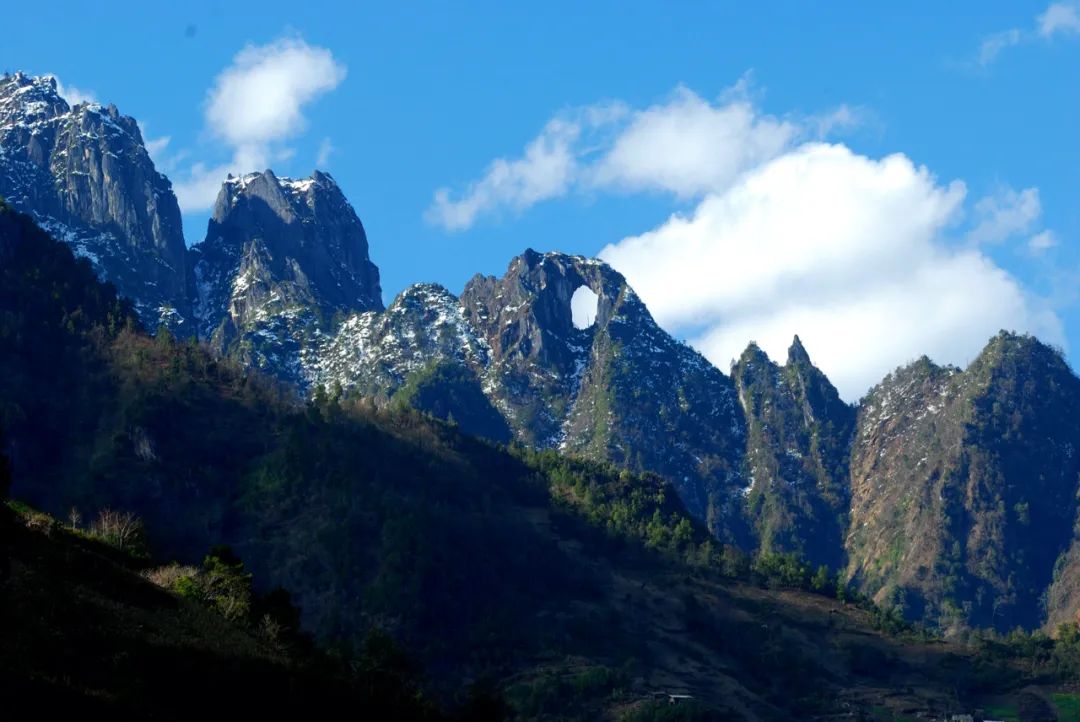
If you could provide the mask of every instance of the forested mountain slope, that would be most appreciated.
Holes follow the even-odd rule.
[[[303,406],[265,380],[166,333],[143,335],[130,308],[94,278],[93,269],[39,231],[29,219],[5,209],[0,214],[0,327],[5,345],[0,358],[0,394],[17,497],[63,516],[73,507],[87,515],[107,506],[141,515],[155,556],[195,564],[213,544],[229,544],[265,590],[280,584],[291,591],[307,631],[348,658],[376,628],[387,631],[421,663],[436,695],[451,699],[472,682],[492,679],[514,712],[525,717],[590,718],[605,714],[651,715],[653,693],[692,694],[697,700],[683,708],[702,718],[787,719],[794,713],[905,704],[939,711],[955,707],[957,690],[973,705],[989,684],[1017,684],[1006,666],[988,678],[961,648],[899,641],[878,630],[899,629],[895,619],[869,608],[835,602],[836,581],[781,556],[752,560],[713,541],[662,479],[546,452],[508,452],[412,411],[384,410],[325,396]],[[825,595],[764,590],[747,582],[819,589]],[[888,689],[912,690],[889,698]]]

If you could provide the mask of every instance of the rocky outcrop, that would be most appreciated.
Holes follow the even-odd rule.
[[[14,207],[30,214],[53,236],[68,243],[77,254],[90,260],[99,276],[115,284],[120,292],[133,300],[144,323],[151,331],[163,323],[182,335],[193,334],[186,247],[183,238],[179,208],[169,180],[155,170],[135,120],[119,113],[115,106],[84,103],[72,107],[58,94],[55,78],[31,77],[19,73],[0,78],[0,194]]]
[[[332,177],[316,170],[308,179],[277,178],[270,170],[227,179],[220,191],[204,242],[192,249],[196,295],[195,312],[200,335],[221,353],[235,357],[289,382],[302,382],[301,353],[318,342],[320,333],[336,319],[348,313],[383,310],[378,269],[369,259],[367,238],[362,224]]]

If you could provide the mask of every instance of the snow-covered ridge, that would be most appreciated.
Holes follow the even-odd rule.
[[[58,93],[55,79],[49,76],[32,77],[19,73],[0,78],[0,130],[19,126],[32,129],[70,111],[70,106]]]
[[[327,174],[316,171],[310,177],[301,179],[274,175],[269,171],[251,172],[240,175],[229,174],[224,182],[224,186],[233,194],[245,190],[252,182],[271,174],[279,187],[288,192],[295,195],[306,194],[314,187],[337,188],[336,184],[331,177]]]
[[[345,319],[334,334],[322,336],[320,344],[304,354],[303,365],[306,379],[311,386],[340,384],[345,389],[358,388],[377,395],[390,395],[414,372],[432,362],[453,361],[481,369],[490,358],[490,346],[467,322],[460,300],[439,284],[421,283],[406,288],[383,313],[368,312],[355,314]]]
[[[115,106],[86,101],[71,106],[60,94],[55,78],[51,76],[26,76],[22,72],[0,78],[0,130],[21,128],[39,132],[49,125],[60,125],[81,120],[84,116],[92,115],[108,130],[132,136],[129,126],[137,130],[133,122],[123,123]],[[140,144],[142,138],[135,138]]]
[[[282,187],[295,193],[306,193],[315,185],[316,181],[312,178],[299,180],[288,178],[279,178],[279,182]]]

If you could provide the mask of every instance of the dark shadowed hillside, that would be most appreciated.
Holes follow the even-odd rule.
[[[16,513],[4,508],[3,530],[10,559],[9,576],[0,583],[0,621],[4,628],[4,643],[0,649],[0,691],[4,698],[4,713],[14,719],[73,717],[170,720],[256,716],[265,719],[293,719],[313,714],[329,714],[345,705],[366,715],[435,720],[446,719],[435,704],[417,695],[419,679],[406,666],[396,670],[389,656],[380,656],[371,645],[360,651],[358,671],[268,633],[268,627],[249,626],[191,598],[164,590],[131,568],[133,564],[102,541],[90,540],[43,514],[27,510]]]

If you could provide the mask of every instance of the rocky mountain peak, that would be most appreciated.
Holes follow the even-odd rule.
[[[542,447],[553,447],[634,468],[652,470],[670,479],[688,508],[729,540],[742,534],[733,500],[741,486],[737,459],[744,436],[734,388],[729,379],[697,353],[662,330],[621,274],[599,260],[559,253],[538,253],[530,249],[511,261],[504,277],[476,276],[467,285],[460,299],[466,319],[491,352],[491,362],[484,371],[484,387],[521,441]],[[574,298],[584,287],[588,304],[596,303],[574,324]],[[661,446],[646,439],[667,439]]]
[[[222,352],[231,354],[279,377],[303,385],[301,354],[319,342],[318,336],[339,316],[383,310],[378,268],[370,261],[365,228],[331,175],[317,171],[305,179],[280,177],[269,170],[226,178],[220,190],[204,241],[193,249],[197,317],[201,335]]]
[[[1059,573],[1062,560],[1080,559],[1075,533],[1077,513],[1076,489],[1080,471],[1080,382],[1055,350],[1031,337],[1004,332],[995,337],[966,369],[938,366],[924,358],[894,372],[870,392],[861,406],[851,454],[851,524],[848,535],[849,574],[879,599],[903,606],[910,615],[931,618],[946,628],[971,624],[1006,630],[1016,626],[1035,627],[1044,613],[1059,621],[1074,612],[1077,598],[1077,572]],[[1037,597],[1048,588],[1046,607]]]
[[[535,359],[563,371],[571,372],[583,349],[584,339],[597,328],[605,328],[618,310],[628,299],[625,279],[607,265],[594,259],[558,253],[540,254],[530,249],[511,261],[503,278],[476,276],[467,285],[461,297],[467,316],[475,325],[487,329],[487,339],[496,355],[524,359]],[[597,296],[591,327],[587,329],[574,328],[571,303],[574,293],[584,286]]]
[[[448,364],[468,368],[479,377],[490,360],[489,348],[466,321],[459,299],[442,286],[434,283],[418,283],[403,290],[382,313],[372,311],[353,314],[344,319],[333,334],[325,337],[304,355],[305,381],[310,386],[341,386],[344,390],[372,398],[378,403],[385,403],[416,373],[431,367]],[[469,414],[469,410],[457,409],[455,415]]]
[[[8,129],[16,125],[30,127],[47,121],[69,112],[70,108],[67,102],[59,95],[56,80],[50,76],[29,76],[17,71],[17,73],[0,77],[0,129]]]
[[[187,262],[179,209],[169,181],[154,168],[135,119],[122,115],[115,106],[84,103],[71,107],[58,93],[57,82],[50,76],[33,77],[18,73],[0,78],[0,192],[15,208],[33,215],[40,225],[91,262],[99,276],[114,283],[123,294],[133,299],[144,322],[153,329],[163,322],[182,334],[189,332],[190,305]]]
[[[230,256],[259,254],[266,259],[266,282],[289,285],[291,294],[298,294],[325,313],[383,310],[378,269],[369,259],[368,242],[362,223],[331,175],[316,171],[307,179],[278,178],[271,170],[226,179],[220,191],[202,248],[208,253],[218,249]]]
[[[771,367],[775,367],[774,363],[763,349],[754,341],[750,341],[740,356],[733,364],[733,370],[738,367],[748,367],[756,364],[762,366]]]
[[[968,373],[1008,372],[1016,369],[1018,365],[1036,366],[1048,373],[1071,374],[1067,363],[1063,357],[1062,352],[1030,335],[1016,333],[1002,330],[990,340],[979,355],[974,359],[967,370]]]

